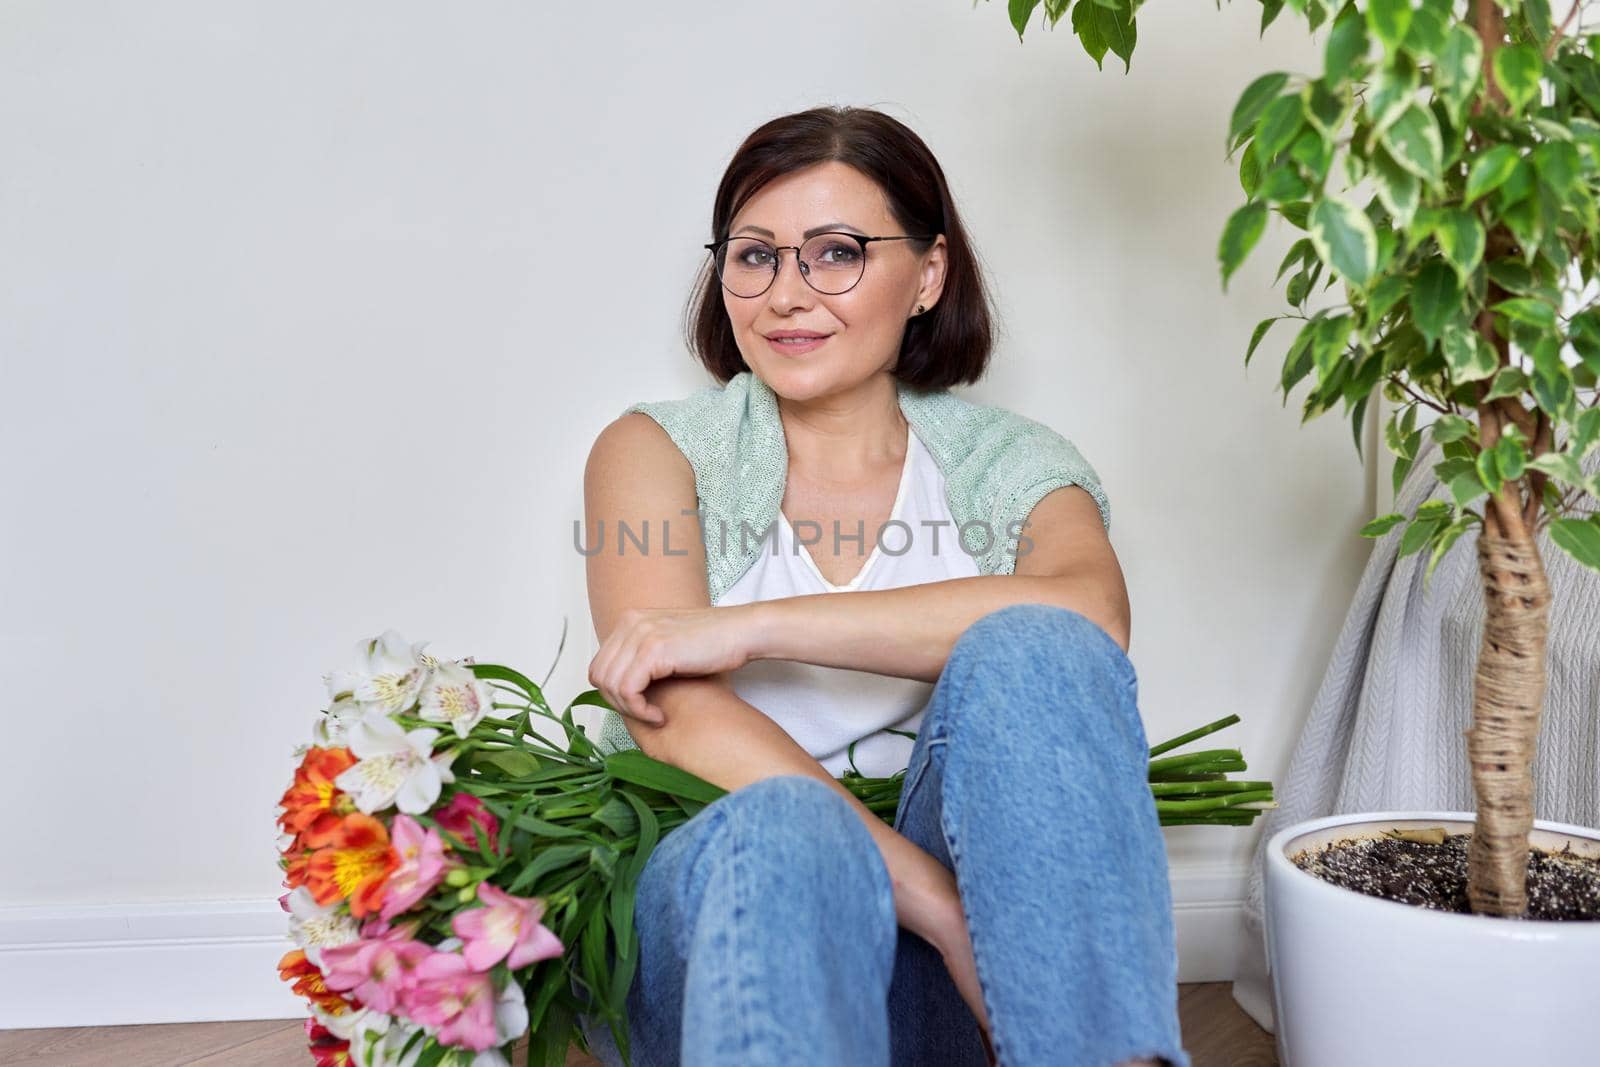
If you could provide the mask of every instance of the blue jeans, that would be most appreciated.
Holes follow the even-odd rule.
[[[909,762],[894,828],[954,872],[970,934],[993,1043],[1001,1067],[1106,1067],[1143,1056],[1192,1067],[1181,1043],[1177,1011],[1177,963],[1165,847],[1147,778],[1148,744],[1138,710],[1135,668],[1110,636],[1079,613],[1050,605],[1018,604],[982,616],[960,636],[932,693]],[[627,998],[633,1067],[843,1067],[986,1067],[979,1027],[934,948],[898,925],[891,883],[881,852],[855,808],[829,785],[801,774],[760,780],[721,797],[663,839],[642,872],[636,903],[640,963]],[[596,1015],[581,1016],[593,1053],[609,1067],[622,1064],[606,1023]]]

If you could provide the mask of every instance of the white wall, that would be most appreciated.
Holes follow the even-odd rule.
[[[1098,73],[1065,26],[1018,42],[1000,4],[913,0],[583,5],[369,3],[11,3],[0,9],[0,485],[6,505],[0,549],[8,839],[0,903],[14,908],[270,899],[276,892],[273,808],[323,693],[320,678],[356,640],[391,626],[443,653],[510,662],[542,677],[567,618],[571,635],[548,689],[562,703],[581,690],[595,645],[572,535],[586,450],[601,427],[634,400],[681,396],[707,382],[682,348],[679,324],[720,170],[744,134],[769,117],[824,102],[879,105],[914,126],[939,155],[996,288],[1004,334],[991,377],[968,395],[1046,421],[1073,439],[1101,475],[1114,505],[1112,536],[1130,582],[1143,711],[1152,741],[1233,711],[1245,722],[1214,740],[1244,748],[1253,774],[1281,774],[1369,546],[1355,532],[1371,514],[1367,481],[1339,416],[1299,427],[1300,389],[1285,410],[1273,385],[1288,328],[1268,341],[1247,375],[1241,357],[1253,323],[1281,309],[1270,276],[1292,235],[1279,221],[1223,295],[1214,261],[1217,233],[1242,196],[1222,152],[1226,119],[1241,88],[1267,68],[1314,69],[1321,49],[1289,14],[1258,42],[1258,5],[1146,4],[1131,76],[1111,57]],[[1235,871],[1250,853],[1251,831],[1185,827],[1167,832],[1176,877]]]

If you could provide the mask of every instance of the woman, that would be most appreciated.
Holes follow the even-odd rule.
[[[602,541],[587,557],[589,597],[600,648],[588,676],[610,703],[609,746],[631,745],[731,790],[661,842],[642,874],[635,908],[641,955],[628,1002],[635,1065],[712,1064],[1101,1065],[1162,1062],[1187,1067],[1176,1016],[1176,963],[1164,845],[1145,775],[1148,747],[1137,709],[1125,584],[1105,532],[1110,510],[1093,471],[1067,440],[1032,420],[955,397],[948,387],[980,379],[992,345],[985,289],[938,163],[912,130],[874,110],[821,108],[775,119],[753,132],[731,160],[718,191],[691,347],[720,383],[681,401],[636,404],[599,434],[585,471],[586,520]],[[893,829],[836,781],[851,763],[869,775],[907,774]],[[585,1032],[606,1063],[620,1063],[607,1027],[586,1015]]]

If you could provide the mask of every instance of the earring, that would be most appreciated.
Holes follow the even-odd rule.
[[[923,305],[919,304],[916,310],[918,314],[922,313],[927,309]]]

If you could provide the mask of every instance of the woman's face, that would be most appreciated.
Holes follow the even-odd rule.
[[[942,234],[924,254],[910,241],[872,242],[865,246],[864,273],[852,289],[836,296],[817,292],[799,273],[795,252],[788,248],[779,253],[779,273],[765,293],[753,298],[738,297],[722,286],[724,302],[740,352],[753,372],[782,397],[798,400],[825,395],[849,388],[895,365],[906,325],[919,303],[931,311],[941,291],[945,270],[945,240]],[[732,218],[728,236],[753,236],[774,245],[801,246],[812,229],[840,230],[866,236],[898,235],[906,232],[892,217],[880,188],[857,169],[832,160],[776,179],[759,190]],[[768,338],[783,331],[809,331],[826,335],[822,342],[803,350],[785,349]]]

